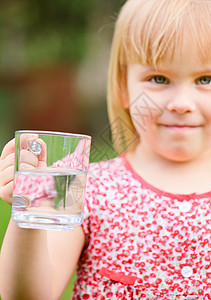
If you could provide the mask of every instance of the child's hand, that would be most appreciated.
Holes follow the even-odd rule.
[[[13,182],[14,175],[15,151],[15,138],[5,145],[5,146],[2,152],[2,154],[0,158],[0,197],[6,202],[11,205],[12,200]]]
[[[20,149],[21,147],[19,167],[22,171],[33,168],[38,167],[46,167],[46,144],[40,138],[39,140],[37,135],[25,134],[27,135],[22,135],[22,138],[20,142]],[[15,151],[15,138],[5,145],[0,158],[0,197],[6,202],[10,205],[12,205],[13,182],[14,178]],[[36,140],[41,144],[42,148],[41,154],[37,156],[31,152],[25,149],[25,144],[26,146],[27,141]]]

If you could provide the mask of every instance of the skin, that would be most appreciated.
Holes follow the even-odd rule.
[[[0,263],[0,290],[2,299],[7,300],[13,299],[18,300],[31,299],[59,299],[73,273],[78,261],[85,242],[85,237],[81,226],[73,231],[63,231],[65,232],[25,229],[19,228],[13,220],[11,220],[8,227],[1,250]],[[4,148],[0,160],[0,197],[6,202],[11,205],[12,201],[12,197],[14,170],[14,157],[15,141],[11,140]],[[45,166],[45,151],[38,157],[22,148],[20,159],[22,169],[32,169],[35,167]],[[31,140],[37,138],[27,135],[24,139]],[[44,143],[40,139],[39,142]]]
[[[173,63],[160,66],[156,71],[149,66],[143,66],[135,64],[128,65],[128,91],[129,99],[125,100],[124,106],[129,108],[137,131],[141,137],[141,142],[134,151],[127,154],[129,160],[136,172],[142,176],[153,185],[170,192],[181,193],[190,193],[194,191],[203,192],[210,190],[210,169],[211,157],[210,153],[211,145],[211,87],[210,80],[211,72],[201,64],[188,63],[188,58],[181,65],[177,60]],[[19,228],[11,219],[2,247],[0,261],[0,290],[3,299],[31,299],[59,299],[76,266],[85,242],[83,230],[79,226],[76,231],[60,232],[24,229]],[[5,147],[0,158],[0,196],[11,205],[14,167],[14,141],[10,141]],[[21,158],[23,166],[32,168],[45,161],[40,158],[37,158],[23,150]],[[143,91],[150,97],[156,105],[151,113],[143,107],[143,99],[139,97],[134,105],[134,100]],[[171,124],[184,124],[183,128],[177,128]],[[199,181],[203,174],[203,182]],[[139,109],[139,114],[137,114],[137,105]],[[142,115],[146,115],[143,122]],[[200,186],[196,185],[200,182]]]
[[[128,159],[135,170],[139,174],[146,180],[153,185],[168,192],[177,193],[206,192],[210,190],[209,176],[204,180],[204,174],[210,175],[211,156],[211,64],[203,64],[198,61],[190,62],[188,57],[184,57],[182,62],[176,59],[170,63],[165,62],[161,65],[158,65],[156,69],[151,66],[145,66],[138,64],[129,64],[127,81],[128,87],[128,98],[123,105],[129,109],[135,127],[140,137],[140,142],[135,151],[128,153]],[[144,103],[144,96],[136,97],[144,92],[147,96]],[[204,182],[199,184],[202,174]],[[146,103],[151,107],[151,112],[147,107]]]

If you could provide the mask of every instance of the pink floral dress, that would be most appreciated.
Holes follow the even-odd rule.
[[[86,236],[86,244],[80,259],[77,271],[77,278],[74,289],[73,299],[96,299],[100,300],[107,299],[146,299],[155,300],[159,299],[166,300],[173,299],[186,300],[211,299],[211,192],[203,194],[178,195],[164,192],[152,186],[146,182],[137,174],[133,170],[126,159],[125,154],[113,160],[92,164],[89,171],[86,195],[85,218],[83,226]]]

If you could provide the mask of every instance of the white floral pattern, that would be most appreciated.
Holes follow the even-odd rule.
[[[100,300],[107,299],[140,299],[161,300],[177,299],[182,300],[211,299],[211,192],[204,194],[177,195],[163,192],[151,186],[132,170],[124,155],[109,161],[92,164],[89,170],[86,194],[85,217],[83,226],[86,236],[86,244],[78,265],[77,278],[74,289],[73,300],[80,299],[96,299]]]

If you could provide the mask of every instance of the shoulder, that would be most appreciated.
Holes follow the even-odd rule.
[[[84,231],[89,236],[89,228],[91,220],[98,218],[98,214],[100,210],[107,211],[107,204],[109,200],[109,194],[114,187],[116,191],[117,185],[114,180],[115,178],[119,180],[119,176],[117,174],[123,165],[123,158],[121,156],[108,160],[92,163],[89,166],[87,174],[87,178],[85,198],[84,213],[84,221],[83,225]]]
[[[90,164],[88,172],[88,181],[89,181],[93,182],[94,180],[103,182],[103,178],[113,177],[116,176],[124,170],[122,169],[125,169],[124,165],[124,161],[123,156],[119,156],[109,160],[101,161],[93,163]]]
[[[112,191],[116,191],[126,194],[130,190],[131,186],[135,187],[140,185],[139,181],[135,182],[132,174],[126,165],[124,155],[122,155],[110,160],[102,161],[90,164],[87,177],[86,194],[87,198],[94,199],[95,197],[100,198],[105,194],[105,198],[109,198],[108,195]]]
[[[121,156],[108,160],[92,163],[90,164],[89,169],[87,174],[86,195],[86,199],[88,203],[89,206],[90,204],[95,202],[95,199],[100,198],[104,195],[108,195],[107,194],[111,188],[115,188],[120,185],[121,179],[122,177],[125,172],[125,167],[123,162],[123,158],[124,157]]]

